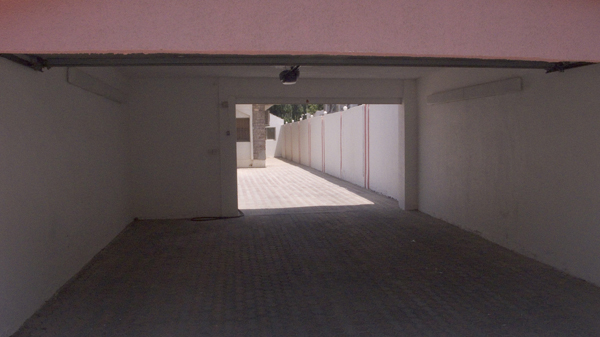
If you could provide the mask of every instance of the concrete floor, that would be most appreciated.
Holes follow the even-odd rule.
[[[509,251],[448,224],[417,212],[401,212],[394,201],[306,168],[275,160],[267,169],[239,169],[240,204],[247,216],[235,219],[199,222],[181,220],[139,221],[132,224],[22,327],[14,336],[415,336],[600,336],[600,288]],[[251,190],[261,190],[262,196],[252,196]],[[277,207],[296,206],[287,210]]]

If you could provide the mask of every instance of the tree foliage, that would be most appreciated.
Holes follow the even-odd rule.
[[[298,121],[302,115],[310,114],[314,114],[315,112],[323,109],[323,104],[282,104],[278,105],[274,105],[267,110],[271,113],[283,119],[287,123],[294,121]]]

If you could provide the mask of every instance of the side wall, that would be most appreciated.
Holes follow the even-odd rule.
[[[600,139],[600,65],[594,65],[571,70],[561,73],[546,74],[542,71],[491,70],[471,69],[448,69],[419,80],[419,194],[419,210],[480,234],[486,238],[582,278],[600,285],[600,175],[600,152],[598,148]],[[523,91],[499,96],[432,105],[426,104],[426,97],[434,93],[497,80],[510,78],[518,75],[523,81]]]
[[[142,218],[183,218],[199,216],[221,216],[221,181],[217,178],[221,176],[218,95],[218,81],[213,79],[141,79],[133,81],[130,102],[131,113],[132,183],[135,216]],[[228,154],[235,160],[235,147]],[[233,146],[235,146],[235,132],[231,136]],[[230,117],[235,118],[235,113]]]
[[[9,336],[49,298],[129,223],[133,217],[129,205],[129,190],[127,180],[127,145],[126,114],[124,106],[71,85],[66,82],[66,69],[55,69],[39,73],[0,58],[0,165],[0,281],[0,336]]]

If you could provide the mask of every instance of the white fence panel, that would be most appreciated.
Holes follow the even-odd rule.
[[[341,160],[342,164],[341,171],[341,178],[357,185],[365,187],[365,156],[364,147],[366,134],[365,129],[365,113],[362,105],[339,113],[342,123],[342,133]]]
[[[299,162],[300,158],[300,149],[299,128],[299,123],[294,123],[292,124],[291,125],[291,131],[292,139],[291,150],[292,156],[291,160],[297,163]]]
[[[311,164],[310,166],[318,170],[323,171],[323,151],[322,135],[323,127],[324,122],[323,117],[315,117],[309,119],[310,127],[310,140]]]
[[[310,153],[309,130],[309,120],[303,120],[298,123],[299,125],[299,131],[300,153],[300,158],[299,163],[306,166],[310,166]]]
[[[325,153],[325,173],[329,174],[336,177],[340,178],[341,159],[340,138],[341,132],[340,117],[339,113],[324,115],[325,136],[324,140],[325,146],[324,145]]]
[[[283,130],[285,137],[284,145],[285,149],[285,153],[284,158],[289,159],[287,160],[292,160],[293,153],[292,150],[293,143],[292,132],[293,125],[291,124],[287,124],[283,127],[285,127],[284,132]]]
[[[286,154],[287,150],[286,149],[287,144],[286,137],[287,139],[286,127],[284,124],[281,128],[280,135],[280,139],[282,143],[282,151],[281,156],[282,158],[286,158]]]
[[[400,142],[399,123],[404,117],[404,109],[402,105],[366,105],[352,108],[348,110],[285,125],[282,128],[284,143],[284,158],[323,171],[328,174],[367,188],[398,200],[400,196],[400,168],[401,162],[399,158]]]
[[[367,108],[369,131],[367,155],[369,160],[367,180],[369,189],[398,200],[399,198],[399,162],[398,158],[399,152],[399,117],[403,116],[404,108],[402,105],[368,105]]]

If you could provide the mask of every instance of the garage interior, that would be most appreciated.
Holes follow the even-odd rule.
[[[2,186],[0,224],[0,336],[9,336],[122,231],[140,230],[132,219],[177,219],[197,217],[228,217],[237,215],[235,136],[235,103],[297,103],[327,101],[386,103],[402,101],[406,112],[401,124],[401,186],[399,208],[413,213],[390,213],[384,218],[426,217],[423,227],[444,228],[444,221],[501,246],[586,281],[584,295],[572,293],[575,299],[588,298],[590,307],[598,303],[597,287],[600,283],[600,214],[599,143],[600,68],[597,64],[524,61],[407,58],[295,57],[172,57],[155,59],[137,56],[92,58],[44,54],[0,58],[0,138],[0,179]],[[464,94],[490,83],[519,78],[520,89],[512,92],[486,92],[478,97]],[[295,86],[282,86],[276,75],[290,64],[301,64],[301,77]],[[599,328],[584,323],[585,332]],[[497,265],[486,272],[502,273]],[[497,259],[493,246],[488,256]],[[349,334],[369,333],[352,329]],[[319,223],[317,218],[300,222]],[[368,221],[368,212],[358,216]],[[155,226],[149,221],[149,236]],[[42,72],[31,68],[50,67]]]

